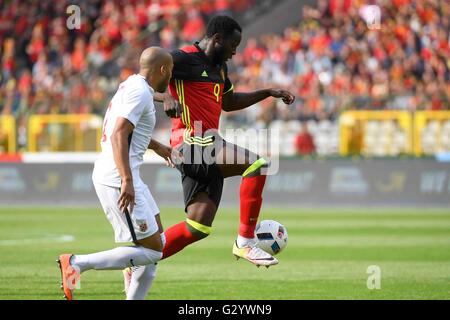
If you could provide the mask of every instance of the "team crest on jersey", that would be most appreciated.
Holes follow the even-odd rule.
[[[146,220],[136,220],[137,223],[139,227],[139,229],[142,233],[143,232],[147,231],[148,227],[147,222]]]

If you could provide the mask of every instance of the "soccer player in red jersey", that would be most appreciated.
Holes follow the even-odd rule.
[[[156,95],[154,99],[164,102],[164,108],[167,114],[172,117],[171,146],[183,152],[184,162],[176,166],[181,173],[187,219],[165,230],[166,244],[163,250],[163,259],[176,253],[188,245],[206,237],[211,233],[211,227],[221,199],[224,178],[241,175],[242,179],[240,190],[240,220],[239,233],[231,252],[238,258],[243,258],[258,266],[263,265],[268,267],[278,263],[277,259],[255,246],[254,233],[262,202],[262,194],[266,178],[264,169],[268,166],[268,161],[242,148],[227,142],[217,134],[221,112],[241,110],[269,97],[281,98],[285,104],[293,104],[295,96],[286,90],[265,89],[247,93],[234,92],[232,84],[228,78],[226,62],[234,56],[241,41],[241,28],[235,20],[226,16],[217,16],[208,23],[205,37],[199,42],[172,52],[174,67],[168,93]],[[182,107],[181,117],[176,118],[177,110],[177,101]],[[210,159],[205,159],[205,153],[211,155]],[[239,158],[246,161],[235,161]]]

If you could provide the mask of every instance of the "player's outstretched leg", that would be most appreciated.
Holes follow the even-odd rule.
[[[73,300],[73,290],[75,289],[76,281],[78,281],[82,272],[93,269],[98,270],[121,270],[129,267],[153,264],[160,260],[162,256],[161,247],[162,249],[162,242],[159,231],[147,238],[137,241],[141,245],[126,247],[119,247],[111,250],[85,255],[63,254],[59,256],[58,262],[60,267],[62,280],[62,287],[66,300]]]
[[[263,169],[268,167],[268,162],[264,159],[249,151],[236,145],[226,142],[224,147],[218,153],[218,157],[220,162],[219,167],[224,178],[235,176],[242,175],[242,180],[240,188],[240,223],[238,236],[233,246],[232,252],[237,259],[242,258],[247,260],[257,266],[263,265],[267,267],[277,264],[278,260],[269,254],[257,247],[254,238],[254,232],[258,219],[262,203],[262,194],[265,183],[266,177]]]
[[[232,252],[238,259],[243,258],[258,266],[263,265],[267,267],[277,264],[278,260],[269,254],[259,248],[255,247],[254,234],[255,229],[258,219],[262,203],[262,194],[266,179],[266,175],[262,174],[261,169],[268,165],[264,158],[260,158],[249,166],[242,176],[243,176],[240,188],[240,222],[239,233],[236,242],[234,243]]]

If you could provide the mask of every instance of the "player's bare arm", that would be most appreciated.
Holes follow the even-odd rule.
[[[152,139],[148,147],[148,148],[152,150],[166,161],[166,165],[174,168],[176,163],[181,163],[183,158],[180,152],[176,150],[169,146],[163,144],[154,139]]]
[[[247,93],[235,93],[231,91],[223,95],[222,106],[223,111],[235,111],[244,109],[269,97],[281,98],[284,103],[288,105],[292,104],[295,100],[295,96],[287,90],[275,89],[265,89]]]
[[[154,101],[162,102],[163,103],[164,111],[166,115],[172,118],[177,118],[181,117],[182,109],[182,108],[179,102],[175,99],[167,92],[163,93],[155,92],[154,95]]]
[[[121,193],[118,202],[120,210],[123,211],[130,206],[130,213],[133,211],[135,194],[133,184],[132,174],[129,162],[129,144],[128,139],[134,128],[133,124],[128,120],[124,118],[118,118],[113,132],[111,136],[111,140],[113,151],[114,160],[115,162],[121,178]]]

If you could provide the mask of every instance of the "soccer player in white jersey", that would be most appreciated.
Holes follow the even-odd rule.
[[[144,50],[140,58],[140,71],[121,83],[109,106],[105,116],[101,145],[102,151],[95,163],[93,178],[95,189],[104,211],[114,230],[116,243],[133,242],[135,246],[124,246],[106,251],[84,255],[63,254],[59,256],[58,262],[61,270],[62,286],[66,299],[72,300],[74,289],[81,273],[91,269],[100,270],[121,270],[128,267],[134,267],[134,273],[127,294],[127,299],[144,299],[153,281],[156,271],[156,262],[161,259],[164,242],[158,208],[148,188],[141,179],[139,172],[145,151],[149,148],[161,156],[171,165],[171,148],[161,144],[151,138],[155,123],[155,107],[152,99],[155,92],[165,92],[172,74],[173,62],[170,54],[160,47],[151,47]]]

